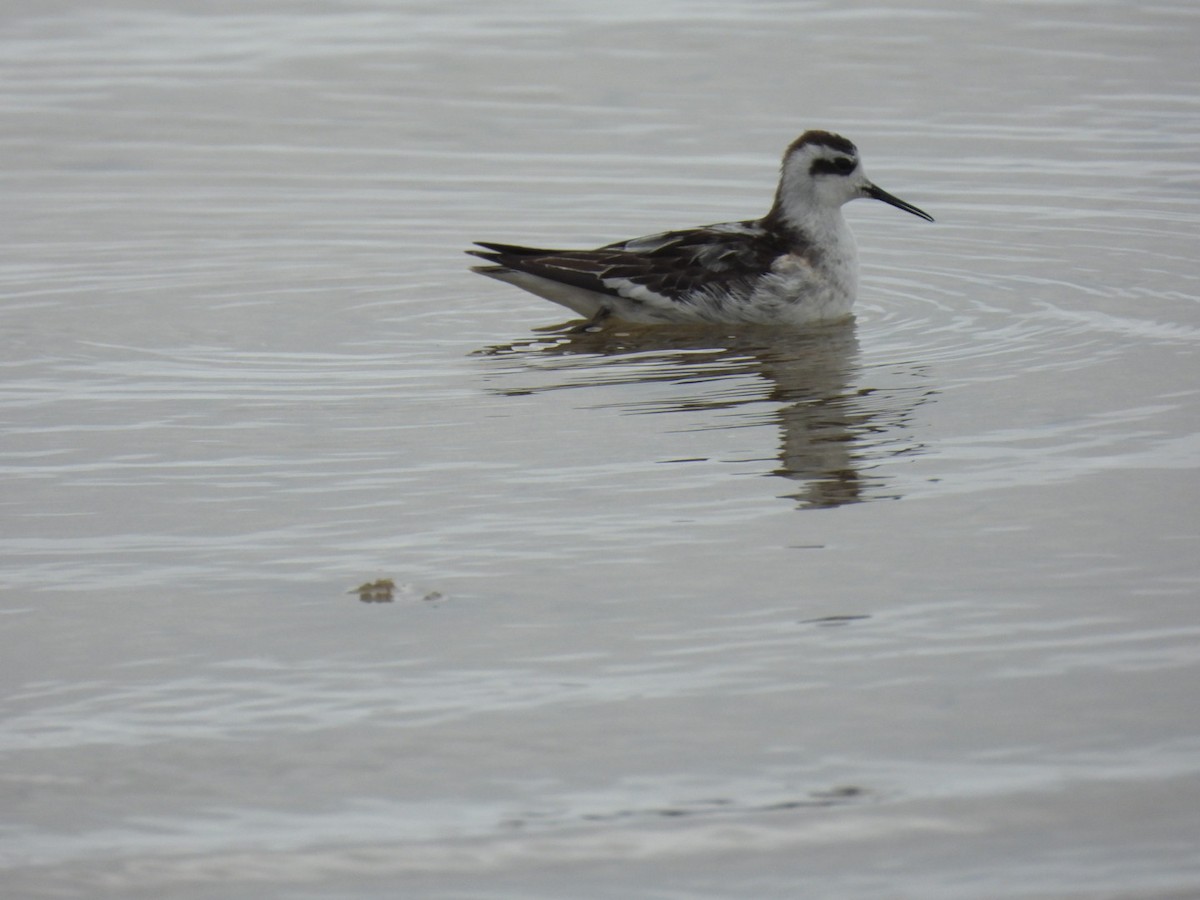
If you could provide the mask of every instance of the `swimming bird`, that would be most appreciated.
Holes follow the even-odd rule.
[[[610,317],[634,323],[743,323],[805,325],[848,318],[857,290],[857,250],[840,208],[854,198],[874,198],[932,222],[931,215],[879,188],[867,178],[854,143],[837,134],[811,129],[792,142],[785,152],[773,205],[763,218],[715,224],[639,237],[588,250],[555,250],[479,241],[480,250],[466,251],[490,264],[471,269],[562,305],[596,324]]]

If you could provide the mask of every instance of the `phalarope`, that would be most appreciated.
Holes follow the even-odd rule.
[[[635,323],[701,322],[809,324],[848,318],[857,291],[857,256],[855,241],[840,211],[849,200],[866,197],[879,200],[932,222],[931,215],[877,187],[866,177],[853,142],[827,131],[809,130],[794,141],[784,154],[780,179],[771,210],[762,218],[659,233],[610,244],[593,250],[551,250],[488,242],[475,242],[485,250],[467,250],[491,264],[472,269],[562,305],[595,322],[611,317]]]

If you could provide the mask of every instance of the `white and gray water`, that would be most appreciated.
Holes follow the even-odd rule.
[[[1200,897],[1200,7],[1192,2],[635,2],[15,0],[0,17],[0,466],[0,882],[4,898],[579,900],[1170,898]],[[855,140],[876,183],[936,216],[935,225],[867,200],[846,207],[863,263],[856,323],[804,332],[663,329],[568,335],[563,309],[467,271],[472,239],[577,247],[765,212],[783,148],[805,128],[832,129]]]

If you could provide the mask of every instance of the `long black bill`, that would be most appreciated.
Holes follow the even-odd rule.
[[[870,197],[881,201],[931,222],[935,221],[933,217],[919,208],[900,199],[871,183],[864,192]]]

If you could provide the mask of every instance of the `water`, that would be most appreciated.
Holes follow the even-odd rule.
[[[315,4],[11,3],[3,26],[0,415],[3,419],[0,875],[8,897],[877,898],[1191,897],[1200,892],[1196,465],[1200,462],[1196,48],[1200,17],[1193,5],[702,3]],[[859,144],[873,179],[938,217],[934,226],[866,201],[847,208],[864,260],[857,323],[798,335],[677,330],[566,336],[557,307],[466,272],[471,239],[580,245],[764,212],[781,149],[808,126],[841,130]],[[354,587],[393,580],[393,602],[359,603]]]

